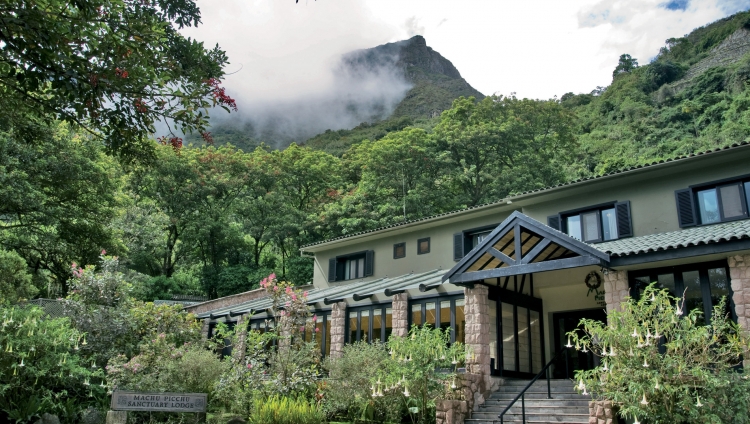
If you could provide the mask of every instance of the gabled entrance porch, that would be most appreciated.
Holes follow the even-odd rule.
[[[557,345],[550,346],[560,335],[555,338],[548,337],[566,328],[544,323],[552,318],[551,313],[580,309],[604,310],[594,299],[599,291],[586,302],[571,299],[577,295],[575,283],[582,283],[587,273],[601,269],[609,264],[609,255],[547,226],[519,212],[514,212],[477,246],[443,276],[443,280],[466,287],[467,297],[467,324],[471,319],[469,314],[477,314],[474,334],[478,331],[481,336],[466,342],[474,353],[477,368],[496,376],[530,378],[538,374],[557,350]],[[472,309],[469,305],[472,297],[482,297],[486,307]],[[597,275],[597,281],[601,286],[601,277]]]

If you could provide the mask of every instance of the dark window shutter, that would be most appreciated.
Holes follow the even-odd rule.
[[[364,275],[365,277],[374,275],[374,252],[373,250],[369,250],[365,252],[365,266]]]
[[[556,230],[561,231],[560,221],[560,216],[558,215],[551,215],[553,216],[548,216],[547,220],[548,222],[548,226]]]
[[[618,238],[627,237],[633,236],[632,222],[632,218],[630,210],[630,201],[625,201],[623,202],[619,202],[615,204],[615,209],[617,222]]]
[[[693,199],[693,194],[691,189],[676,190],[675,192],[679,225],[682,228],[689,227],[697,225],[697,221]]]
[[[462,231],[461,233],[457,233],[453,235],[454,253],[454,261],[460,261],[464,256],[464,235]]]
[[[336,280],[336,268],[337,262],[336,258],[331,258],[330,260],[329,258],[328,277],[328,282],[332,282]]]

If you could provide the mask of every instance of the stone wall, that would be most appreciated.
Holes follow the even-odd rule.
[[[409,330],[408,323],[408,293],[401,293],[393,296],[391,310],[392,308],[392,334],[403,337],[407,335]]]
[[[617,271],[609,270],[604,276],[603,287],[605,291],[605,300],[608,313],[613,310],[619,309],[621,303],[624,303],[629,295],[629,285],[627,271]]]
[[[463,424],[466,418],[468,418],[470,409],[468,408],[467,401],[457,400],[443,400],[436,402],[436,424]]]
[[[332,358],[338,358],[342,356],[345,342],[346,309],[347,305],[346,302],[339,302],[334,304],[333,304],[331,313],[330,356]]]
[[[613,406],[612,402],[608,401],[589,401],[589,424],[617,424],[618,420],[616,414],[616,410]]]
[[[731,280],[732,298],[738,323],[750,336],[750,255],[736,255],[728,258],[729,270]],[[750,360],[745,359],[745,368],[750,367]]]

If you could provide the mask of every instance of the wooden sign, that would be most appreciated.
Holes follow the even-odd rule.
[[[154,393],[127,391],[115,391],[112,396],[111,405],[110,409],[116,411],[141,411],[198,413],[206,411],[207,398],[207,394],[203,393]]]

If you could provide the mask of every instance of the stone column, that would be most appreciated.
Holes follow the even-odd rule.
[[[737,255],[728,258],[729,270],[731,281],[732,299],[739,326],[746,332],[746,335],[750,336],[750,255]],[[746,369],[750,368],[750,359],[746,358],[744,364]]]
[[[490,327],[488,310],[489,306],[488,286],[477,285],[473,288],[465,288],[466,346],[468,351],[467,364],[467,373],[480,376],[480,381],[474,394],[475,401],[473,405],[475,409],[484,402],[489,393],[491,382],[489,334]]]
[[[201,334],[203,338],[204,339],[208,339],[210,323],[210,318],[205,318],[202,322]]]
[[[409,328],[408,325],[408,293],[401,293],[393,296],[392,301],[392,334],[397,336],[404,337],[408,335]]]
[[[345,336],[346,314],[347,305],[346,302],[339,302],[334,304],[333,303],[331,315],[331,327],[330,354],[331,358],[338,358],[342,356],[345,342]]]
[[[235,326],[235,336],[236,340],[233,341],[232,358],[237,364],[244,360],[246,348],[246,341],[248,333],[248,315],[241,315],[239,318]]]
[[[617,423],[616,412],[611,401],[589,401],[589,424],[612,424]]]
[[[603,285],[605,292],[605,298],[607,313],[620,308],[620,305],[626,301],[629,294],[629,285],[627,271],[617,271],[611,270],[604,275],[604,280]]]

